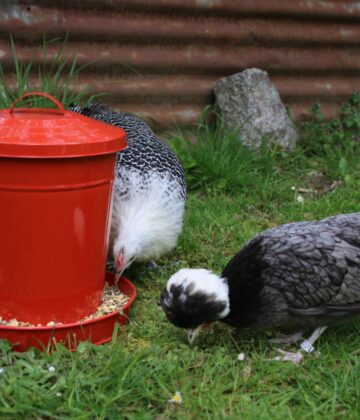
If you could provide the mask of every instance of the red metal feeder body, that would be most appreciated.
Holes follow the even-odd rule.
[[[50,97],[57,105],[58,109],[19,109],[12,106],[10,110],[0,111],[0,316],[5,320],[15,319],[35,324],[46,324],[50,321],[66,323],[72,323],[95,312],[100,302],[104,284],[112,201],[112,190],[116,152],[126,148],[125,132],[120,129],[65,110],[59,102]]]

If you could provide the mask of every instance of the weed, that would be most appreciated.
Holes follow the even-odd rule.
[[[90,96],[84,91],[76,92],[71,88],[78,75],[88,64],[82,66],[78,66],[76,57],[72,59],[66,55],[66,51],[67,39],[63,40],[59,39],[47,40],[44,37],[40,53],[42,59],[36,67],[32,61],[25,63],[19,58],[14,40],[10,38],[13,61],[13,70],[10,74],[4,70],[4,66],[0,63],[0,108],[9,108],[14,101],[25,93],[37,91],[49,93],[55,97],[66,107],[72,102],[79,103],[85,103],[92,102],[96,96]],[[38,96],[34,96],[26,100],[29,107],[50,107],[54,105],[48,100]],[[54,43],[59,43],[58,48],[51,60],[49,60],[48,53],[48,46]]]

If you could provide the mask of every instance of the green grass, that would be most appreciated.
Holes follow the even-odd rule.
[[[41,59],[38,65],[34,65],[32,61],[24,62],[20,59],[14,39],[10,38],[11,49],[12,51],[13,65],[11,69],[6,69],[0,62],[0,109],[5,108],[9,108],[14,101],[25,93],[37,91],[49,93],[61,102],[66,108],[73,102],[82,104],[91,102],[99,95],[90,95],[85,91],[77,92],[72,89],[72,86],[79,74],[88,64],[82,66],[78,66],[76,58],[73,58],[66,54],[67,39],[58,38],[50,40],[44,38],[41,48],[35,53],[41,57]],[[25,100],[29,107],[47,107],[51,108],[55,106],[51,101],[38,96],[34,96]],[[50,44],[55,44],[57,48],[50,61],[49,56],[48,48]]]
[[[127,274],[137,286],[138,296],[126,334],[109,344],[98,347],[83,343],[77,353],[71,353],[63,348],[51,355],[32,350],[22,354],[12,353],[7,343],[1,341],[0,418],[145,419],[189,419],[208,418],[277,419],[360,418],[360,324],[356,322],[326,331],[316,347],[320,353],[308,355],[299,367],[288,363],[277,363],[266,360],[276,355],[274,347],[267,342],[267,332],[237,331],[219,323],[203,333],[192,348],[187,344],[185,332],[170,325],[158,305],[160,292],[170,275],[182,267],[207,267],[219,273],[228,260],[248,239],[261,230],[289,221],[316,219],[335,214],[358,211],[360,200],[360,146],[351,136],[343,139],[339,148],[331,132],[323,135],[320,146],[311,135],[325,122],[316,121],[305,127],[302,141],[295,152],[289,156],[276,150],[260,152],[252,157],[246,149],[238,148],[246,154],[227,154],[227,148],[235,147],[228,138],[224,144],[206,146],[205,140],[190,150],[184,137],[175,140],[178,152],[185,163],[192,159],[192,164],[186,168],[190,181],[184,229],[176,250],[159,261],[160,268],[150,271],[140,265],[133,265]],[[227,166],[241,165],[238,174],[246,174],[240,182],[226,182],[228,176],[232,176]],[[167,403],[176,390],[181,392],[183,403],[177,407]],[[213,168],[220,155],[228,162],[222,169]],[[238,352],[245,352],[245,362],[237,361]],[[298,202],[298,194],[303,194],[304,202]],[[201,153],[209,154],[208,161]],[[220,142],[219,137],[210,140]]]

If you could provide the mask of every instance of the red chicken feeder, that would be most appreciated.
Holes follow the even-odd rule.
[[[136,297],[136,288],[127,278],[121,277],[118,285],[121,292],[128,296],[129,300],[124,304],[120,311],[116,310],[109,314],[85,321],[55,326],[31,327],[0,326],[0,339],[6,339],[12,343],[13,350],[21,352],[33,347],[43,350],[56,350],[58,344],[60,343],[66,346],[69,350],[75,351],[79,343],[83,341],[88,341],[98,345],[106,343],[112,339],[115,324],[123,325],[128,322],[128,315],[131,307]],[[111,285],[114,281],[114,275],[111,273],[106,273],[106,279]]]
[[[100,303],[104,285],[111,216],[112,194],[116,153],[126,147],[125,133],[122,129],[93,120],[76,113],[66,111],[56,99],[46,94],[34,92],[20,97],[9,109],[0,111],[0,316],[5,320],[14,319],[36,325],[50,322],[73,323],[94,313]],[[14,108],[18,101],[30,95],[46,96],[57,105],[57,109],[27,108]]]

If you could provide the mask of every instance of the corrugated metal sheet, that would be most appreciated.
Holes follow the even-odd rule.
[[[57,1],[3,0],[0,4],[0,60],[9,70],[12,62],[9,45],[9,33],[14,36],[19,54],[25,60],[32,59],[44,34],[49,38],[68,35],[68,53],[78,57],[80,63],[94,62],[83,71],[75,89],[87,86],[91,93],[109,93],[105,100],[116,109],[138,113],[161,125],[196,122],[202,109],[212,101],[212,87],[217,79],[240,71],[249,67],[257,67],[266,70],[278,88],[283,100],[297,119],[306,117],[312,104],[319,100],[327,117],[333,115],[344,100],[353,92],[360,89],[360,2],[341,0],[326,1],[304,0],[281,1],[265,0],[124,0],[97,0]]]

